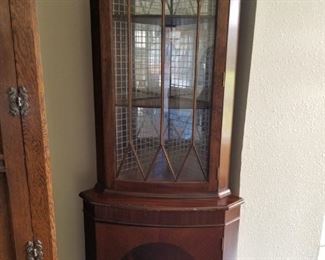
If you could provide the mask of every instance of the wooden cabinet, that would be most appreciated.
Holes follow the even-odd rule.
[[[229,19],[231,0],[92,0],[91,5],[97,148],[98,182],[93,189],[81,193],[84,203],[85,226],[87,259],[228,259],[233,259],[235,251],[241,199],[232,195],[228,186],[229,172],[227,167],[220,168],[224,160],[229,160],[229,146],[226,153],[222,144],[231,130],[223,128],[223,116],[228,107],[224,105],[227,52],[227,37],[230,26]],[[231,109],[226,120],[231,120]],[[238,28],[237,19],[232,26]]]
[[[44,103],[42,73],[40,62],[39,43],[36,18],[36,4],[34,0],[0,0],[0,15],[1,19],[0,28],[0,260],[41,259],[41,255],[46,259],[52,260],[57,259],[56,252],[53,201],[52,197],[51,178],[49,168],[46,125]]]

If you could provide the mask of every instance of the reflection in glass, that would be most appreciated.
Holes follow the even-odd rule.
[[[215,21],[214,19],[216,6],[215,5],[216,1],[206,0],[201,0],[201,10],[199,20],[199,26],[200,34],[199,38],[198,63],[199,61],[198,68],[197,90],[196,99],[196,116],[195,125],[196,129],[195,134],[195,143],[197,150],[196,150],[203,170],[206,177],[208,174],[209,142],[210,130],[210,116],[211,110],[210,110],[213,79],[213,66],[214,48],[215,26]]]
[[[164,11],[160,0],[113,0],[114,50],[115,60],[116,130],[116,146],[118,178],[123,180],[146,181],[205,181],[207,177],[209,143],[211,92],[212,88],[215,9],[215,0],[201,0],[199,4],[197,0],[165,0]]]
[[[193,14],[197,14],[197,5],[196,1],[176,1],[169,0],[169,11],[173,14],[167,16],[165,28],[166,35],[165,52],[165,77],[164,86],[165,90],[164,105],[164,131],[165,145],[172,167],[177,175],[180,171],[191,146],[192,134],[193,111],[192,107],[193,103],[194,77],[195,69],[195,53],[197,20],[195,15],[188,18],[179,17],[186,12]],[[186,3],[188,8],[181,7]]]
[[[132,34],[132,127],[132,139],[135,152],[142,167],[144,176],[146,176],[154,159],[156,153],[160,145],[160,115],[161,71],[161,19],[151,19],[151,15],[156,14],[161,14],[161,0],[142,1],[134,0],[131,10]],[[147,14],[145,16],[140,14]]]

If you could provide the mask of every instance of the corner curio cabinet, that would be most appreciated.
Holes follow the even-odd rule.
[[[169,259],[190,260],[235,259],[241,199],[231,194],[228,186],[232,112],[233,84],[238,27],[239,0],[91,0],[91,12],[97,151],[97,183],[94,188],[81,193],[84,203],[86,247],[87,260],[118,260],[122,259],[151,260]],[[228,88],[225,78],[231,80]]]

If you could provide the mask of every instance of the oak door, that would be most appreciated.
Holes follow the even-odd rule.
[[[23,260],[28,256],[38,260],[43,253],[45,259],[56,259],[55,236],[51,183],[48,161],[47,136],[44,107],[42,71],[40,63],[39,42],[37,27],[35,0],[0,0],[0,15],[1,19],[0,26],[0,260]]]

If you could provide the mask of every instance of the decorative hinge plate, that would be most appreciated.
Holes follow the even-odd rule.
[[[16,87],[11,87],[8,92],[9,100],[9,111],[12,116],[17,116],[21,115],[22,116],[26,116],[29,110],[29,106],[27,89],[24,87],[20,87],[14,88]]]
[[[35,240],[37,241],[28,241],[26,246],[27,260],[43,260],[43,248],[42,244],[40,240]]]

